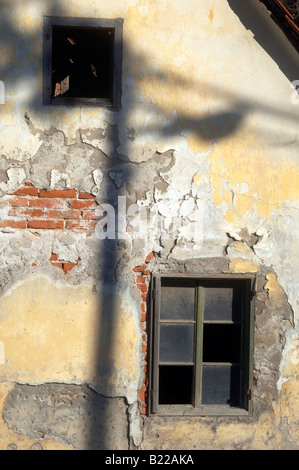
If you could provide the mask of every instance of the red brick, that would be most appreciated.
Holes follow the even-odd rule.
[[[29,202],[29,206],[32,207],[52,208],[55,209],[62,209],[67,208],[66,201],[58,199],[57,199],[37,198],[39,199],[30,199]]]
[[[18,229],[25,229],[27,224],[26,221],[27,220],[0,220],[0,228],[4,228],[8,227]]]
[[[24,198],[18,197],[20,198],[9,199],[9,202],[11,206],[16,207],[24,207],[28,205],[28,198]]]
[[[141,298],[145,303],[147,299],[147,293],[143,293],[141,294]]]
[[[147,292],[147,285],[143,284],[137,284],[137,288],[142,292]]]
[[[144,271],[143,274],[143,275],[147,275],[146,276],[150,274],[150,269],[149,271],[148,269]]]
[[[148,254],[145,260],[146,263],[150,261],[154,258],[154,252],[152,252]]]
[[[39,197],[42,198],[74,198],[77,196],[77,192],[75,189],[63,190],[52,190],[48,191],[43,189],[40,189],[39,192]]]
[[[96,221],[88,220],[66,220],[65,223],[65,227],[66,229],[88,230],[94,230],[97,224],[97,222]]]
[[[53,253],[51,253],[51,255],[49,259],[49,261],[57,261],[58,257],[57,258],[57,254]]]
[[[79,219],[81,215],[81,212],[78,210],[68,209],[70,210],[59,210],[53,209],[52,211],[50,208],[47,212],[47,216],[50,218],[55,219]]]
[[[145,401],[145,397],[146,389],[144,383],[141,388],[138,392],[138,397],[139,395],[140,400],[144,402]]]
[[[140,266],[135,266],[137,267],[133,268],[133,272],[140,272],[144,271],[145,267],[145,264],[144,264]]]
[[[64,262],[63,265],[63,269],[66,273],[67,272],[74,268],[77,264],[76,262]]]
[[[144,312],[142,313],[146,312],[146,304],[145,303],[141,303],[141,312]]]
[[[147,321],[146,320],[146,314],[145,313],[141,313],[140,321],[143,322]]]
[[[91,210],[83,210],[83,219],[94,220],[98,220],[102,218],[102,216],[99,211]]]
[[[94,199],[94,196],[92,194],[83,192],[79,192],[79,198],[82,199]]]
[[[8,216],[17,217],[21,217],[40,218],[44,216],[44,211],[41,209],[30,208],[20,207],[16,207],[18,208],[13,208],[9,209]]]
[[[39,220],[38,219],[34,220],[28,221],[28,228],[41,229],[52,229],[56,230],[57,229],[63,229],[64,225],[64,221],[62,220],[55,221],[47,220]]]
[[[77,199],[70,201],[70,206],[74,209],[82,209],[94,207],[94,208],[98,206],[96,202],[95,201],[87,200],[80,200]]]
[[[38,188],[36,188],[32,186],[28,186],[20,188],[12,194],[20,196],[38,196],[38,192],[39,192]]]
[[[61,262],[52,262],[52,266],[57,267],[63,270],[63,263]]]
[[[142,276],[141,275],[137,275],[136,279],[137,283],[145,283],[145,278]]]
[[[25,182],[25,186],[29,186],[33,187],[34,185],[30,182]]]

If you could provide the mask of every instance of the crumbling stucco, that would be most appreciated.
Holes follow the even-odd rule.
[[[41,447],[44,440],[53,439],[65,445],[78,450],[86,450],[91,449],[95,450],[106,449],[117,450],[121,449],[126,450],[125,444],[127,439],[126,406],[123,399],[119,398],[114,399],[101,396],[86,386],[51,384],[45,384],[38,386],[16,385],[6,398],[3,414],[4,420],[9,428],[39,443]]]

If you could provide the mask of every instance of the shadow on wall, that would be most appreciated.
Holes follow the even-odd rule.
[[[292,82],[299,79],[299,64],[298,53],[290,44],[289,40],[274,21],[259,0],[248,0],[244,2],[237,0],[228,0],[229,5],[233,12],[237,15],[244,26],[254,34],[254,38],[258,43],[267,53],[279,67],[290,82]]]
[[[185,131],[190,131],[206,141],[233,136],[249,113],[255,111],[268,114],[281,115],[292,123],[297,122],[297,114],[283,112],[278,108],[262,105],[253,99],[249,100],[230,93],[209,83],[201,82],[199,93],[208,93],[226,103],[224,111],[206,116],[199,114],[189,115],[181,111],[177,117],[163,127],[148,126],[146,132],[155,132],[161,139],[169,135],[175,135]],[[105,329],[100,324],[95,347],[95,355],[97,359],[99,390],[101,387],[101,377],[111,376],[111,382],[115,379],[114,357],[116,332],[118,320],[118,308],[117,291],[123,279],[129,278],[122,240],[107,238],[99,242],[99,277],[100,291],[104,294],[99,301],[99,318],[105,322]],[[1,48],[14,52],[7,53],[6,61],[2,61],[0,78],[6,85],[7,97],[6,102],[13,104],[14,91],[23,83],[27,82],[32,90],[41,76],[42,58],[40,54],[40,46],[42,39],[42,31],[39,27],[29,36],[13,20],[8,2],[1,1],[0,40]],[[127,187],[131,180],[142,173],[146,165],[130,162],[130,138],[125,139],[127,147],[123,146],[121,155],[117,151],[120,134],[129,136],[129,119],[138,107],[138,103],[134,102],[134,97],[127,96],[122,110],[109,113],[112,122],[109,124],[111,144],[115,150],[108,156],[105,168],[101,168],[105,176],[101,197],[116,208],[119,196],[128,196]],[[228,0],[231,7],[248,28],[252,28],[256,39],[282,68],[289,79],[299,78],[297,62],[286,60],[286,56],[273,45],[262,18],[256,23],[255,11],[251,10],[250,2]],[[114,449],[113,433],[117,431],[118,422],[111,420],[111,404],[102,407],[97,405],[90,412],[89,436],[86,443],[86,449]],[[29,100],[16,104],[23,116],[31,111],[41,116],[50,116],[53,107],[42,105],[42,93],[35,91]],[[123,48],[127,63],[138,63],[141,70],[150,70],[150,58],[137,56],[130,44],[124,43]],[[199,90],[199,84],[179,74],[167,74],[169,82],[176,84],[179,93],[181,89]],[[53,1],[48,9],[48,2],[44,0],[39,8],[49,15],[66,16],[62,2]],[[117,187],[109,176],[109,172],[117,166],[120,178],[126,181],[126,186]],[[155,79],[159,84],[163,74],[157,73]],[[18,162],[19,167],[29,163]],[[29,54],[31,58],[30,63],[26,62]],[[246,2],[246,9],[242,8]],[[142,129],[135,129],[136,133]]]

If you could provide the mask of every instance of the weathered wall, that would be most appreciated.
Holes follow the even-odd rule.
[[[298,143],[299,105],[291,101],[290,79],[225,1],[133,0],[99,2],[28,0],[12,2],[1,0],[0,41],[1,61],[0,78],[5,84],[5,103],[0,105],[0,341],[4,350],[0,357],[0,448],[146,448],[298,448],[299,391],[298,372],[299,317],[298,300],[298,200],[299,196]],[[153,270],[184,270],[209,274],[256,273],[258,281],[255,330],[255,366],[254,415],[251,419],[205,418],[196,419],[146,418],[148,279]],[[124,18],[122,107],[118,112],[99,108],[42,106],[42,15]],[[160,225],[154,233],[148,225],[146,235],[134,236],[138,228],[133,209],[124,224],[127,235],[101,240],[96,228],[102,214],[100,204],[109,203],[118,211],[125,200],[127,206],[153,209]],[[168,236],[175,216],[183,223],[174,237]]]

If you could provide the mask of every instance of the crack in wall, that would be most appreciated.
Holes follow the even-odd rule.
[[[17,383],[6,399],[3,411],[3,417],[8,427],[17,433],[36,440],[42,448],[44,439],[54,439],[78,450],[98,450],[103,449],[108,450],[127,449],[128,434],[127,405],[124,398],[120,397],[115,398],[107,397],[96,392],[86,384],[76,385],[55,383],[36,385],[21,384]],[[91,428],[98,431],[91,436],[88,430]],[[104,415],[105,422],[101,421]]]

